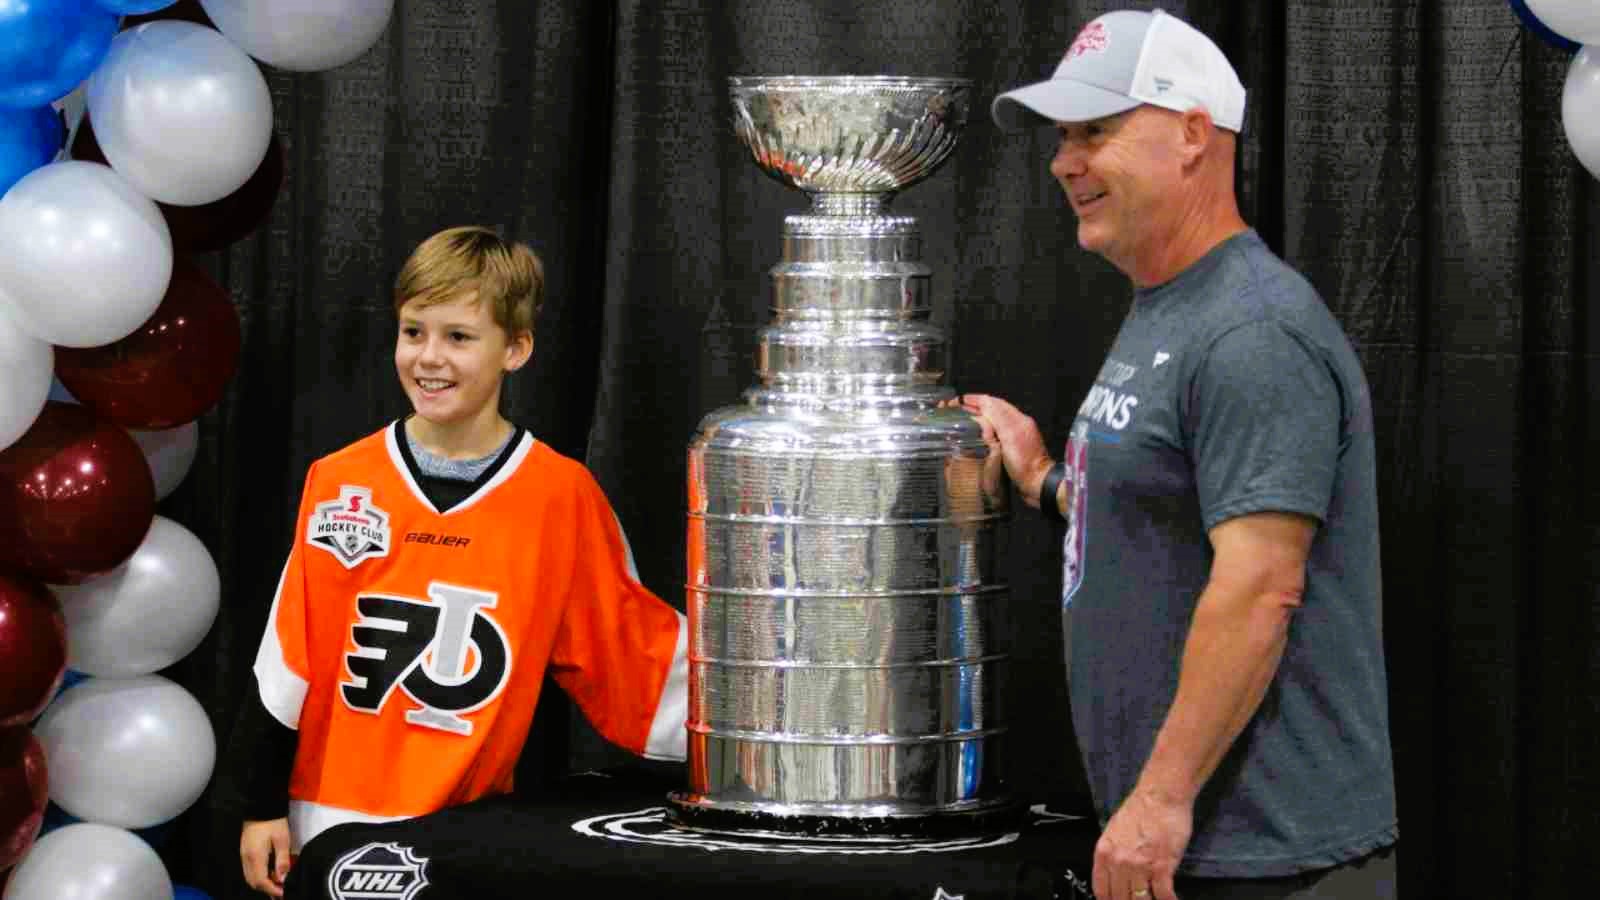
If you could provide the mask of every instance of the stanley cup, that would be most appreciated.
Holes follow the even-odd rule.
[[[891,196],[928,176],[949,157],[967,117],[971,83],[957,79],[878,77],[754,77],[730,79],[736,131],[765,173],[812,196],[810,211],[785,217],[782,261],[771,269],[773,322],[759,337],[758,382],[740,403],[704,417],[688,451],[689,786],[670,797],[669,816],[679,826],[715,831],[869,839],[973,834],[1009,828],[1018,811],[1003,782],[1003,701],[1008,596],[997,577],[998,541],[1009,514],[1003,468],[971,415],[946,405],[946,336],[930,323],[929,275],[915,218],[889,214]]]

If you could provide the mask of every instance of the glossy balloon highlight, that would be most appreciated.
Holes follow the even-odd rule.
[[[157,852],[138,837],[124,829],[97,823],[81,823],[67,826],[40,837],[31,850],[13,872],[4,900],[170,900],[174,895],[171,879]]]
[[[0,2],[0,107],[22,109],[45,106],[69,93],[95,70],[104,58],[119,26],[117,16],[88,0],[49,0],[45,2]]]
[[[173,270],[170,234],[155,204],[108,167],[78,160],[50,164],[25,176],[0,201],[0,245],[7,249],[0,257],[0,280],[12,302],[10,311],[16,323],[33,336],[58,346],[95,347],[121,339],[152,315],[166,291]]]
[[[227,292],[196,264],[178,256],[167,292],[151,318],[117,342],[94,348],[63,348],[56,353],[55,374],[62,384],[81,403],[105,419],[128,428],[149,429],[172,428],[195,419],[218,402],[237,369],[241,342],[239,316]]]
[[[208,204],[186,206],[158,203],[158,207],[169,228],[174,249],[196,253],[212,252],[232,245],[257,230],[270,216],[285,177],[285,157],[281,141],[275,132],[270,140],[265,158],[245,184],[228,196]],[[86,115],[75,133],[71,153],[74,159],[103,163],[107,162],[95,136],[91,117]]]
[[[208,550],[196,536],[175,521],[157,515],[141,545],[126,562],[110,572],[79,585],[53,587],[67,625],[68,648],[67,665],[90,676],[119,678],[156,673],[189,655],[209,633],[220,607],[220,575]]]
[[[52,584],[76,584],[121,565],[142,542],[154,517],[154,484],[151,471],[134,439],[122,428],[100,420],[81,405],[49,401],[30,431],[0,454],[0,519],[0,569]]]
[[[47,710],[34,729],[50,762],[50,798],[67,813],[80,819],[132,829],[149,827],[171,820],[187,810],[201,794],[213,771],[216,753],[215,735],[204,709],[186,690],[160,675],[149,675],[122,679],[91,678],[62,694]]]
[[[253,57],[280,69],[308,72],[326,70],[351,62],[369,50],[379,40],[392,14],[394,0],[201,0],[201,5],[216,27]]]

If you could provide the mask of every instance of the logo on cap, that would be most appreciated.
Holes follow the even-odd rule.
[[[1069,48],[1064,59],[1070,60],[1090,52],[1097,52],[1105,50],[1109,43],[1109,32],[1103,23],[1099,21],[1093,21],[1083,28]]]

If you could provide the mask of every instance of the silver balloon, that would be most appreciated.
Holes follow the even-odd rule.
[[[202,7],[219,30],[253,57],[280,69],[309,72],[334,68],[358,58],[377,42],[392,15],[393,0],[201,0]]]
[[[171,278],[173,255],[169,230],[157,206],[108,166],[83,161],[63,161],[40,167],[22,178],[0,200],[0,281],[12,301],[10,312],[18,326],[35,337],[57,346],[99,347],[122,339],[150,318],[162,300]]]
[[[1583,46],[1570,65],[1564,85],[1562,101],[1562,112],[1564,132],[1575,156],[1594,177],[1600,178],[1600,44]]]
[[[139,446],[150,466],[155,484],[157,501],[165,499],[181,484],[191,468],[197,452],[198,438],[198,426],[195,421],[171,429],[149,430],[129,429],[130,434]]]
[[[62,693],[46,710],[34,730],[45,750],[50,773],[49,796],[62,810],[79,819],[131,829],[143,828],[169,821],[189,808],[198,799],[213,771],[216,755],[215,735],[204,709],[184,688],[159,675],[145,675],[127,679],[89,678]]]
[[[272,135],[272,95],[256,63],[218,31],[185,21],[155,21],[121,33],[114,40],[107,57],[90,78],[87,88],[88,109],[97,140],[109,164],[149,198],[173,205],[199,205],[219,200],[240,188],[262,164]]]
[[[53,379],[53,350],[49,344],[22,331],[10,318],[7,312],[12,303],[0,291],[0,450],[10,446],[29,429],[45,405]]]
[[[158,514],[142,542],[128,560],[110,572],[74,586],[51,585],[51,590],[60,601],[68,628],[68,667],[91,676],[116,678],[154,673],[186,657],[209,633],[219,610],[220,576],[212,558],[201,540],[179,524]]]
[[[171,878],[159,855],[144,840],[124,829],[96,823],[74,823],[49,832],[38,839],[12,873],[4,894],[4,900],[173,900],[175,894]]]
[[[1528,10],[1544,25],[1561,36],[1580,44],[1600,43],[1600,3],[1595,0],[1527,0]]]

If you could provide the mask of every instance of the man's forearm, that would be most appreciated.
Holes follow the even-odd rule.
[[[1171,802],[1191,803],[1239,734],[1254,715],[1278,669],[1287,640],[1289,621],[1298,596],[1261,592],[1253,587],[1233,586],[1211,582],[1201,596],[1186,640],[1177,693],[1134,790]]]

